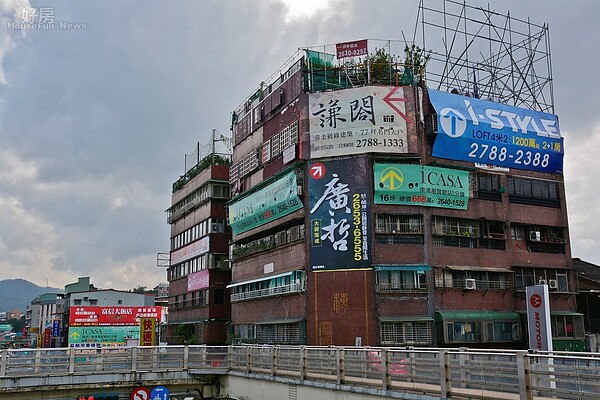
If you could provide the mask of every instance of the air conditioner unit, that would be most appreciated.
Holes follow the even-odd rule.
[[[554,279],[550,279],[548,285],[550,289],[558,290],[558,280]]]
[[[467,278],[469,279],[465,279],[465,289],[467,290],[471,290],[476,289],[476,280],[471,278]]]
[[[547,285],[547,281],[544,279],[539,279],[538,284],[541,285]]]
[[[437,114],[432,114],[427,116],[425,121],[426,129],[426,133],[431,135],[432,134],[437,134],[438,132],[438,123]]]
[[[530,231],[530,241],[541,241],[541,233],[538,231]]]

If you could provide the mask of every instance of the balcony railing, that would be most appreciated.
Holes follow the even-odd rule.
[[[422,283],[417,286],[413,283],[377,283],[377,291],[380,293],[412,293],[416,292],[427,293],[427,284]]]
[[[299,293],[304,291],[304,283],[294,283],[288,285],[272,287],[239,293],[231,293],[231,302],[247,300],[264,297],[268,297],[285,294],[294,293]]]
[[[512,282],[508,281],[489,280],[469,279],[450,279],[436,278],[435,283],[435,288],[450,288],[470,290],[478,289],[479,290],[503,290],[512,289],[514,286]]]

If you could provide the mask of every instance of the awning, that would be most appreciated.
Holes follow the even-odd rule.
[[[452,265],[448,265],[444,267],[447,269],[459,271],[467,271],[496,272],[513,273],[515,272],[508,268],[478,266]]]
[[[584,314],[575,312],[565,311],[551,311],[550,313],[551,315],[562,316],[584,316]]]
[[[260,277],[260,278],[234,283],[227,285],[226,288],[230,288],[235,287],[242,285],[258,282],[270,280],[270,279],[288,276],[297,271],[295,270],[291,271],[273,275]]]
[[[507,312],[485,311],[439,311],[435,313],[435,320],[438,321],[496,321],[500,320],[509,321],[519,321],[521,316],[516,312]]]
[[[269,325],[284,324],[297,323],[303,321],[303,319],[299,318],[295,319],[288,319],[278,320],[266,321],[256,322],[255,325]]]
[[[376,271],[427,271],[431,270],[431,266],[420,264],[407,264],[401,265],[383,264],[378,265],[374,265]]]
[[[382,322],[415,322],[432,321],[433,319],[432,317],[428,316],[384,316],[377,319]]]

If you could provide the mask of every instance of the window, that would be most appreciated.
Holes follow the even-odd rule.
[[[423,215],[382,214],[377,214],[375,223],[376,239],[377,244],[387,245],[408,244],[424,244],[424,240]]]
[[[273,235],[269,235],[258,238],[250,242],[243,244],[235,244],[231,246],[231,255],[234,259],[251,255],[268,250],[273,248],[291,243],[298,240],[304,239],[305,230],[304,229],[304,225],[296,225],[284,231],[280,231]]]
[[[551,327],[553,339],[584,339],[584,334],[583,315],[556,315],[551,313]]]
[[[254,342],[256,338],[254,326],[253,324],[239,324],[234,326],[234,334],[237,339],[242,342]]]
[[[576,288],[570,288],[570,283],[568,277],[568,271],[564,269],[525,268],[521,267],[515,267],[515,291],[525,291],[526,287],[538,284],[541,282],[545,282],[549,287],[549,292],[560,292],[565,293],[574,292]]]
[[[167,211],[168,215],[167,220],[170,224],[178,218],[194,209],[199,205],[209,200],[212,196],[213,190],[213,186],[217,185],[215,182],[208,182],[192,192],[175,204],[170,207]],[[218,184],[220,188],[220,197],[229,198],[229,189],[224,190],[223,188],[227,186],[226,184]],[[258,167],[258,161],[256,161],[257,165]],[[184,231],[183,235],[185,235]]]
[[[509,322],[506,321],[502,322],[486,322],[486,335],[487,341],[492,342],[506,342],[519,341],[521,340],[520,331],[520,324],[517,322]]]
[[[501,201],[500,182],[500,175],[495,174],[481,173],[477,173],[477,198],[482,200],[497,201]]]
[[[380,328],[382,345],[391,346],[422,345],[428,346],[432,344],[432,332],[431,321],[409,321],[395,322],[382,321]]]
[[[222,289],[214,289],[214,304],[223,304],[224,302],[224,290]]]
[[[74,305],[81,305],[82,303],[82,299],[74,299],[73,301]]]
[[[120,298],[117,302],[118,305],[122,305],[123,304],[123,300],[121,299]]]
[[[509,272],[491,271],[486,271],[484,267],[479,270],[462,270],[440,269],[436,269],[436,274],[435,281],[436,287],[440,287],[453,288],[467,290],[505,290],[512,287],[512,283]]]
[[[560,208],[560,204],[558,183],[553,181],[540,180],[511,176],[507,176],[507,189],[510,203],[520,204],[535,205],[547,207]]]
[[[434,216],[433,239],[434,246],[444,246],[470,248],[484,248],[496,250],[506,250],[504,223],[499,221],[477,220],[440,216]]]
[[[447,343],[458,342],[479,342],[479,334],[477,331],[477,326],[476,322],[447,322],[446,327]]]
[[[300,334],[301,330],[301,322],[291,322],[293,323],[269,324],[256,324],[256,339],[258,343],[279,344],[301,344],[301,338]]]
[[[285,149],[299,142],[299,121],[294,121],[279,132],[274,135],[270,140],[263,145],[262,157],[263,163],[279,156]]]
[[[378,292],[389,292],[426,291],[427,287],[426,282],[426,275],[425,271],[415,271],[393,270],[391,271],[378,271],[376,276],[377,282],[377,288]]]
[[[235,285],[235,284],[229,286],[231,289],[231,301],[237,301],[248,300],[258,298],[268,297],[290,293],[296,293],[303,292],[305,288],[305,275],[304,271],[298,270],[285,275],[266,279],[256,282]]]
[[[396,233],[401,234],[412,233],[423,234],[423,215],[410,215],[388,214],[378,214],[376,217],[376,233]]]
[[[517,225],[513,225],[512,227],[511,225],[511,239],[516,240],[524,240],[524,234],[523,227]]]

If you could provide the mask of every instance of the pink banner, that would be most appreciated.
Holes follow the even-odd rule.
[[[209,287],[209,270],[201,270],[201,271],[188,275],[188,292],[205,288]]]

